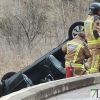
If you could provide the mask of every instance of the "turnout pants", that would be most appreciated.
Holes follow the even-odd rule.
[[[87,63],[88,67],[88,71],[90,74],[93,73],[98,73],[100,69],[100,49],[90,49],[92,54],[93,55],[89,58],[88,59]]]

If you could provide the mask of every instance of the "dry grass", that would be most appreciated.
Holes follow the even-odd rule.
[[[26,47],[26,44],[22,44],[20,48],[18,48],[14,45],[12,45],[12,48],[8,43],[7,41],[2,35],[0,31],[0,78],[6,73],[10,71],[14,71],[16,72],[24,68],[35,61],[36,60],[48,52],[61,43],[66,39],[68,38],[68,30],[71,24],[75,22],[75,21],[84,20],[87,16],[88,7],[90,3],[92,0],[71,0],[37,0],[38,2],[42,2],[43,4],[43,9],[47,16],[46,27],[48,27],[48,29],[45,36],[38,36],[34,42],[33,45],[34,46],[30,49]],[[18,8],[16,0],[0,0],[0,16],[3,17],[3,13],[5,10],[6,9],[10,7],[10,9],[9,10],[14,13],[18,10],[15,10]],[[21,2],[25,2],[29,0],[21,0]]]

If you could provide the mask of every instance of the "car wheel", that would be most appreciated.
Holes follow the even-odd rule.
[[[2,83],[4,79],[5,80],[9,78],[15,74],[17,73],[15,72],[9,72],[7,73],[2,77],[1,81]]]
[[[79,32],[84,32],[84,22],[83,21],[79,21],[74,23],[70,26],[68,33],[69,37],[70,40],[74,38]]]

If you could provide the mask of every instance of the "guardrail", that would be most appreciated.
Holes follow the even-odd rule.
[[[31,87],[25,88],[19,91],[11,93],[11,94],[1,97],[0,100],[43,100],[50,97],[57,95],[59,95],[61,93],[68,92],[69,90],[73,90],[79,88],[92,85],[97,84],[99,84],[100,82],[100,73],[95,73],[97,74],[93,74],[85,75],[77,76],[69,78],[62,79],[58,80],[45,83],[44,83],[37,85]]]

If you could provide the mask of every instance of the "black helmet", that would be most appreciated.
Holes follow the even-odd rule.
[[[98,11],[100,8],[100,3],[96,2],[92,2],[94,3],[90,4],[89,9],[89,15],[95,14],[98,15]]]

